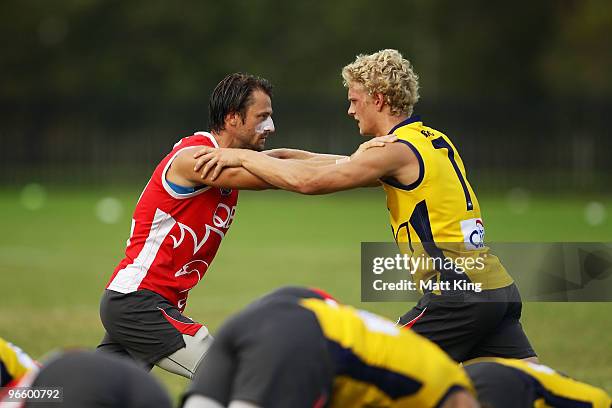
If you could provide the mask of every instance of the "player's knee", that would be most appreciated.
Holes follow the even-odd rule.
[[[210,348],[214,340],[214,338],[209,332],[206,327],[202,326],[200,330],[191,338],[185,338],[191,336],[183,336],[188,347],[192,347],[194,351],[194,354],[197,359],[197,362],[194,358],[195,364],[192,371],[194,374],[200,365],[200,364]]]
[[[168,356],[160,360],[156,365],[165,370],[182,376],[191,379],[195,373],[211,345],[214,339],[208,331],[206,327],[202,326],[199,331],[194,334],[194,336],[182,335],[186,346],[180,349]]]

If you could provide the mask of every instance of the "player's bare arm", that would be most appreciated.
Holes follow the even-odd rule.
[[[275,149],[269,150],[262,152],[272,157],[280,159],[308,160],[315,161],[327,162],[331,163],[339,160],[347,158],[348,156],[328,154],[316,153],[303,150],[295,149],[281,148],[279,149]]]
[[[394,134],[382,136],[373,138],[361,144],[357,150],[350,156],[339,156],[335,155],[319,154],[306,151],[291,149],[281,149],[269,150],[262,153],[274,158],[288,160],[305,160],[309,166],[325,166],[343,163],[356,158],[368,149],[385,146],[385,144],[394,142],[398,139]],[[209,169],[216,165],[216,167],[212,177],[213,181],[224,167],[229,167],[240,166],[239,162],[231,159],[227,156],[228,162],[223,161],[219,162],[217,158],[203,157],[206,154],[213,151],[206,147],[197,152],[194,156],[197,160],[195,170],[197,171],[206,164],[202,173],[202,178],[208,175]],[[363,185],[360,187],[375,187],[380,186],[379,180],[374,180],[369,183]],[[216,152],[215,154],[221,155],[225,153]]]
[[[330,154],[316,153],[308,151],[295,149],[282,148],[280,149],[275,149],[261,152],[273,158],[288,160],[288,159],[295,160],[303,160],[308,162],[313,165],[326,165],[333,164],[342,160],[347,160],[348,156]],[[195,158],[200,157],[203,153],[197,152]]]
[[[200,157],[201,161],[205,163],[202,173],[213,179],[224,167],[242,166],[271,184],[283,189],[304,194],[322,194],[368,186],[378,182],[381,177],[395,177],[400,183],[409,184],[417,180],[419,173],[419,164],[413,152],[406,146],[400,143],[390,143],[375,149],[368,149],[346,162],[324,166],[313,166],[308,161],[290,160],[280,160],[260,153],[239,149],[206,149],[207,153]],[[212,171],[212,176],[207,175]]]
[[[397,140],[396,136],[392,134],[383,136],[375,137],[361,144],[355,152],[349,156],[345,156],[324,154],[314,154],[315,156],[310,159],[309,163],[319,165],[321,166],[342,163],[354,159],[363,152],[371,148],[382,147],[387,143],[391,143]],[[380,181],[375,181],[363,187],[376,187],[380,186]]]
[[[195,152],[201,147],[192,147],[184,150],[175,158],[167,172],[166,177],[170,182],[187,187],[193,187],[201,185],[206,185],[216,187],[228,188],[242,190],[254,190],[275,189],[276,187],[271,185],[242,167],[227,168],[218,175],[214,180],[210,177],[202,178],[200,173],[195,170],[196,159],[193,157]]]
[[[262,153],[274,158],[288,160],[307,160],[310,165],[324,166],[341,163],[355,158],[368,149],[378,147],[382,147],[387,143],[395,142],[397,138],[394,134],[382,136],[373,138],[361,144],[357,150],[350,156],[316,153],[295,149],[282,148],[263,151]],[[204,148],[195,153],[193,157],[197,159],[195,168],[195,172],[199,170],[204,166],[205,162],[201,157],[210,151]],[[379,186],[379,182],[377,181],[370,184],[369,187]]]
[[[279,159],[308,160],[311,164],[324,165],[335,164],[344,161],[346,161],[355,156],[370,148],[384,146],[384,144],[394,142],[398,138],[392,134],[373,138],[361,144],[357,150],[350,156],[311,152],[303,150],[286,148],[272,149],[261,152],[271,157]],[[200,151],[193,156],[197,158],[204,154]]]

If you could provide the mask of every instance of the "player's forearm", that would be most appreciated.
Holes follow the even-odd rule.
[[[313,158],[317,155],[311,152],[302,150],[285,148],[278,148],[280,149],[275,149],[264,151],[263,153],[270,157],[281,159],[309,160]]]
[[[302,193],[306,193],[312,179],[312,173],[318,168],[302,160],[282,160],[265,155],[259,154],[256,152],[245,150],[242,155],[241,160],[242,166],[250,172],[264,180],[272,185],[285,190]]]
[[[316,153],[303,150],[283,148],[277,149],[270,150],[263,152],[268,156],[280,159],[308,160],[311,161],[322,162],[326,164],[334,164],[337,160],[346,159],[348,156],[329,154]]]
[[[313,153],[312,152],[313,156],[310,160],[312,161],[323,162],[327,164],[334,164],[339,161],[343,160],[347,160],[350,156],[337,155],[331,154],[327,154]]]
[[[267,155],[267,156],[279,159],[307,159],[311,157],[311,153],[306,151],[294,149],[284,148],[280,148],[276,149],[272,149],[261,152]]]
[[[310,165],[319,167],[333,165],[342,163],[351,159],[347,156],[325,155],[320,155],[328,157],[318,157],[310,159],[307,161]]]
[[[297,160],[279,160],[250,151],[245,151],[241,158],[242,167],[272,185],[285,190],[310,195],[325,194],[362,186],[359,180],[346,171],[342,171],[335,163],[324,166],[311,161]]]
[[[307,151],[297,150],[293,150],[294,154],[289,155],[282,158],[289,159],[300,160],[304,160],[308,161],[308,164],[315,166],[324,166],[336,164],[342,161],[348,160],[350,156],[345,156],[332,154],[316,153]]]

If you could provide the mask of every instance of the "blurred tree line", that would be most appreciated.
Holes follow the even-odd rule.
[[[341,83],[340,70],[358,54],[396,47],[412,62],[421,79],[421,101],[416,108],[432,126],[448,132],[465,152],[469,168],[495,170],[508,177],[509,184],[516,170],[560,177],[559,187],[569,180],[579,186],[607,189],[611,167],[601,147],[611,148],[605,118],[612,104],[612,4],[605,0],[550,0],[513,2],[418,0],[401,2],[356,0],[308,1],[237,0],[230,2],[205,1],[3,0],[0,4],[0,169],[3,182],[22,182],[32,178],[82,181],[137,178],[147,173],[177,138],[206,127],[207,99],[213,87],[224,75],[238,70],[269,78],[275,86],[274,108],[278,134],[272,144],[345,152],[359,144],[355,124],[346,117],[346,93]]]

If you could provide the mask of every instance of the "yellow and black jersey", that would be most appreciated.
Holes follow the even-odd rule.
[[[466,366],[466,370],[471,378],[477,390],[480,400],[496,407],[531,408],[557,407],[578,408],[610,408],[612,403],[610,396],[603,390],[565,376],[546,366],[513,359],[491,358],[484,358]]]
[[[32,369],[36,368],[36,365],[30,357],[19,348],[1,338],[0,339],[0,388],[17,381]]]
[[[452,391],[458,388],[472,391],[472,386],[464,370],[446,355],[438,346],[410,330],[398,328],[392,322],[374,314],[339,304],[333,301],[312,298],[300,300],[301,306],[311,311],[315,314],[327,342],[335,369],[335,374],[329,407],[435,407]]]
[[[402,329],[385,319],[372,314],[339,304],[320,291],[297,287],[285,287],[257,300],[223,324],[206,356],[205,369],[198,370],[186,395],[197,394],[211,398],[225,406],[236,400],[248,401],[266,408],[341,408],[348,407],[379,408],[436,407],[457,389],[473,393],[473,387],[465,371],[433,343],[410,330]]]
[[[400,184],[395,178],[381,178],[386,193],[391,225],[394,238],[404,252],[408,252],[413,256],[425,255],[429,257],[449,259],[466,258],[478,259],[477,263],[469,263],[464,269],[471,281],[481,283],[481,289],[496,289],[510,285],[513,281],[497,257],[492,254],[484,243],[484,225],[476,195],[467,179],[464,164],[456,148],[447,136],[436,130],[425,126],[418,116],[413,116],[399,124],[390,131],[398,137],[397,143],[402,143],[412,150],[419,163],[420,172],[417,180],[409,185]],[[435,262],[429,267],[421,267],[414,275],[415,281],[428,280],[436,275]]]

